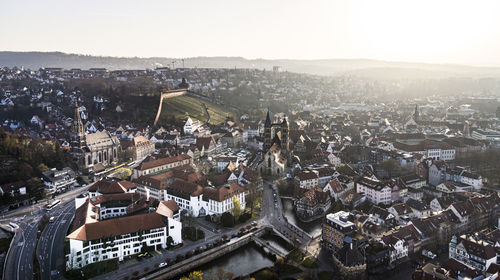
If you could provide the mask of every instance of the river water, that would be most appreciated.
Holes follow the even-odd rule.
[[[210,275],[216,273],[219,267],[223,268],[226,271],[233,273],[234,277],[249,274],[259,270],[263,268],[273,266],[274,262],[259,248],[253,244],[247,244],[231,253],[194,269],[203,271],[205,277],[210,278]]]
[[[263,268],[273,266],[274,262],[259,248],[253,244],[248,244],[231,253],[226,255],[211,262],[194,269],[203,271],[205,277],[209,278],[212,273],[215,274],[220,266],[222,268],[226,271],[232,272],[234,277],[243,275],[247,275]],[[307,223],[301,222],[294,214],[292,201],[287,199],[282,199],[283,212],[288,221],[304,230],[313,236],[321,233],[321,219]],[[289,251],[292,249],[281,239],[274,236],[270,236],[266,235],[261,238],[271,243],[276,247],[283,251]]]
[[[308,233],[312,236],[317,236],[315,235],[321,234],[321,227],[322,219],[317,219],[317,220],[305,223],[299,220],[296,216],[293,209],[293,202],[289,199],[282,199],[283,211],[283,213],[285,217],[288,221],[289,222],[297,226],[302,229]]]

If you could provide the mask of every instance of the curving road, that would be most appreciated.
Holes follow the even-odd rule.
[[[12,243],[12,247],[10,247],[6,261],[4,275],[4,279],[20,280],[33,279],[33,259],[36,243],[38,220],[32,220],[31,223],[19,222],[18,224],[20,227],[18,231],[15,235]]]
[[[65,261],[64,248],[65,238],[75,212],[75,205],[73,201],[69,201],[63,205],[60,205],[56,207],[49,212],[49,215],[55,217],[54,222],[48,223],[41,235],[40,238],[37,249],[37,256],[40,266],[41,279],[62,279],[62,273],[65,269]]]

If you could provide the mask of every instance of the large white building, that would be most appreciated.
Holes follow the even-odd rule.
[[[371,203],[376,204],[383,203],[381,204],[390,205],[392,201],[391,195],[392,189],[388,185],[381,181],[373,179],[366,177],[361,177],[356,183],[356,193],[364,193],[366,197]]]
[[[152,197],[162,201],[171,200],[175,201],[182,211],[186,211],[188,214],[196,217],[208,215],[219,215],[225,212],[230,212],[234,209],[233,199],[234,195],[239,200],[241,209],[246,207],[245,193],[244,189],[236,184],[228,184],[217,188],[211,187],[203,187],[197,184],[178,179],[169,184],[167,184],[159,180],[147,176],[143,176],[134,181],[138,187],[137,191],[143,195]]]
[[[71,233],[67,236],[69,240],[70,252],[66,256],[66,266],[68,270],[81,268],[89,264],[112,259],[122,260],[127,256],[137,254],[148,248],[154,249],[165,248],[170,245],[182,244],[182,224],[180,220],[179,209],[174,201],[161,202],[153,213],[151,212],[152,206],[151,199],[131,194],[122,194],[118,195],[107,195],[85,199],[82,204],[82,198],[76,199],[77,208],[71,229]],[[107,204],[105,211],[99,209]],[[124,196],[131,196],[130,199]]]
[[[456,155],[456,149],[448,143],[444,142],[426,139],[421,142],[417,144],[408,144],[400,142],[395,142],[394,147],[398,150],[410,153],[417,153],[422,155],[428,158],[436,160],[442,160],[447,161],[454,160]]]
[[[488,129],[486,130],[476,129],[478,130],[473,131],[471,135],[471,138],[477,140],[499,140],[500,138],[500,132]]]

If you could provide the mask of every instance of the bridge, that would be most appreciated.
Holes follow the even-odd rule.
[[[276,248],[270,243],[256,236],[252,236],[252,239],[256,245],[262,248],[267,249],[267,251],[277,257],[284,257],[288,252],[285,253],[280,250],[277,248]]]
[[[250,242],[254,242],[257,246],[265,248],[269,253],[277,257],[286,255],[287,254],[269,244],[260,238],[260,237],[269,232],[273,232],[276,233],[272,227],[264,227],[251,233],[249,233],[235,240],[232,240],[225,244],[206,251],[185,260],[159,270],[144,277],[144,279],[152,279],[157,280],[168,279],[172,279],[177,276],[191,271],[206,263],[210,262],[231,252],[242,247]]]

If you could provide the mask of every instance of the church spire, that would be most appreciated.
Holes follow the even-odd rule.
[[[80,114],[79,109],[78,103],[76,101],[74,111],[74,118],[72,127],[73,137],[73,144],[81,147],[83,144],[85,134],[84,132],[83,125]]]
[[[419,121],[419,116],[418,103],[417,105],[416,103],[413,117],[416,123],[417,122]]]
[[[265,127],[271,127],[272,123],[271,125],[270,115],[269,108],[267,111],[267,114],[265,122]]]

